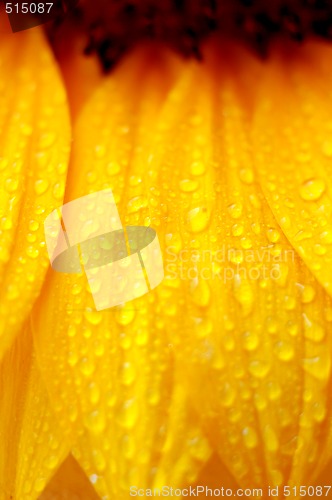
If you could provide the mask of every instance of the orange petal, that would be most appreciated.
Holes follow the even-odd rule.
[[[207,67],[188,68],[184,77],[165,106],[160,119],[158,142],[153,145],[154,156],[150,166],[149,186],[157,186],[166,214],[162,230],[167,233],[168,273],[164,283],[168,290],[159,287],[160,308],[172,316],[167,328],[174,334],[173,342],[183,373],[181,381],[191,376],[192,399],[196,404],[205,423],[211,441],[240,484],[250,487],[299,483],[311,480],[314,462],[319,456],[324,463],[329,453],[323,438],[330,412],[328,398],[331,364],[330,318],[331,300],[298,257],[282,233],[262,194],[255,171],[250,138],[250,124],[247,104],[247,89],[241,84],[255,66],[248,55],[242,54],[220,65],[220,71]]]
[[[36,499],[57,468],[69,453],[70,447],[59,427],[55,418],[33,354],[32,337],[30,330],[27,326],[22,335],[18,336],[11,348],[7,351],[0,365],[0,432],[1,436],[0,459],[0,498],[30,500]]]
[[[59,415],[66,418],[66,426],[77,432],[78,438],[73,453],[100,495],[128,499],[130,484],[145,487],[171,481],[175,486],[193,480],[201,466],[210,457],[210,448],[200,429],[199,422],[188,401],[186,384],[178,383],[178,367],[174,365],[174,349],[164,328],[162,310],[159,325],[155,318],[157,304],[150,295],[114,309],[96,312],[84,275],[62,275],[51,271],[35,311],[35,337],[40,364]],[[111,76],[107,78],[91,99],[77,121],[72,160],[66,195],[66,201],[105,188],[112,188],[125,224],[149,224],[146,198],[142,178],[148,162],[150,140],[160,108],[178,70],[179,63],[167,54],[142,50],[132,56]]]
[[[277,47],[265,68],[264,77],[257,96],[257,108],[255,114],[253,133],[255,161],[263,191],[269,205],[286,236],[315,276],[330,294],[332,293],[332,187],[331,183],[332,169],[332,123],[331,118],[332,100],[331,96],[332,72],[330,63],[332,48],[322,43],[311,43],[300,49],[284,48],[284,55],[281,47]]]
[[[0,34],[0,76],[1,82],[0,105],[0,277],[1,284],[0,309],[0,357],[24,323],[40,290],[49,263],[45,247],[43,221],[48,212],[62,202],[66,176],[70,137],[69,122],[66,99],[62,83],[50,51],[39,28],[16,34]]]
[[[70,454],[67,459],[63,463],[40,496],[38,500],[53,500],[57,499],[62,500],[97,500],[99,499],[84,473],[73,457]]]
[[[246,54],[226,46],[223,57],[208,55],[203,66],[191,61],[176,69],[177,81],[142,64],[140,57],[134,56],[94,94],[77,122],[75,144],[66,201],[107,187],[113,189],[123,224],[153,225],[159,234],[164,254],[166,277],[162,285],[146,296],[109,311],[96,312],[84,276],[61,276],[51,272],[36,313],[35,322],[39,360],[54,400],[75,430],[82,433],[74,452],[100,493],[126,498],[130,484],[161,485],[172,481],[172,487],[195,482],[199,468],[209,460],[212,446],[242,487],[298,485],[311,481],[330,456],[330,401],[332,305],[329,295],[290,245],[263,195],[256,169],[251,138],[253,75],[266,72]],[[210,440],[207,444],[202,428]]]
[[[72,116],[75,120],[85,103],[100,83],[103,76],[101,66],[96,57],[92,55],[88,57],[83,53],[88,44],[87,37],[81,33],[76,27],[65,23],[57,29],[53,43],[54,51],[59,63],[66,87]]]

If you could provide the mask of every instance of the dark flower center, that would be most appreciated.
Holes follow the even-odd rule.
[[[185,56],[201,57],[200,47],[205,38],[214,31],[242,41],[254,48],[259,55],[264,56],[268,53],[269,44],[274,37],[287,37],[299,42],[313,36],[332,39],[332,0],[159,0],[81,0],[71,16],[71,21],[81,24],[88,36],[86,53],[97,53],[106,71],[112,68],[122,55],[126,51],[142,39],[153,39],[162,41]]]

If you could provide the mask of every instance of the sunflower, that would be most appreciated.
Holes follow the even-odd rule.
[[[332,322],[332,90],[331,46],[332,8],[328,1],[261,2],[121,1],[81,1],[64,19],[13,34],[3,12],[0,33],[0,274],[1,279],[0,326],[0,500],[63,499],[82,500],[161,496],[245,496],[289,498],[331,496],[332,412],[331,398]],[[112,189],[123,225],[153,227],[159,236],[166,277],[158,287],[133,301],[97,312],[85,274],[58,273],[50,267],[43,226],[47,215],[65,203],[105,189]]]

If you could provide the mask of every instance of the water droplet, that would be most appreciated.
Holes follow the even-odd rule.
[[[332,242],[332,231],[328,229],[328,230],[323,231],[320,235],[320,239],[321,239],[323,243],[327,244],[331,244]]]
[[[262,205],[260,200],[258,196],[255,194],[250,194],[249,199],[250,202],[254,208],[259,209],[260,209]]]
[[[196,283],[191,283],[191,296],[192,300],[197,306],[201,307],[205,307],[209,304],[211,295],[210,288],[207,282],[207,281],[202,279]]]
[[[17,189],[19,184],[17,179],[9,178],[5,181],[5,189],[10,193],[14,193]]]
[[[8,159],[3,157],[0,157],[0,171],[4,170],[8,165]]]
[[[304,332],[305,338],[314,342],[320,342],[324,339],[325,335],[325,331],[323,327],[317,323],[310,321],[306,314],[303,314],[304,322]]]
[[[267,231],[267,236],[268,240],[272,243],[275,243],[280,240],[280,234],[277,230],[273,228],[269,228]]]
[[[117,419],[120,425],[125,428],[129,429],[133,428],[136,423],[139,413],[138,405],[136,399],[130,399],[132,400],[127,400],[117,414]]]
[[[289,229],[291,226],[291,222],[289,217],[287,216],[285,216],[280,219],[281,228],[282,227],[284,229]]]
[[[293,337],[297,335],[299,331],[299,327],[297,323],[295,322],[289,321],[286,326],[287,326],[287,332]]]
[[[84,416],[84,423],[87,428],[91,431],[96,434],[101,434],[105,429],[106,425],[106,421],[104,412],[100,410],[96,410],[91,412]]]
[[[197,208],[190,210],[188,214],[188,223],[191,231],[195,233],[201,232],[202,231],[206,229],[209,223],[210,219],[210,214],[206,207],[197,207]]]
[[[295,297],[286,295],[284,299],[285,301],[285,309],[288,311],[294,310],[296,306],[296,301]]]
[[[279,359],[286,362],[291,360],[294,356],[294,350],[292,346],[288,343],[281,341],[276,346],[277,354]]]
[[[41,493],[45,488],[47,482],[46,478],[37,478],[34,484],[34,488],[37,493]]]
[[[95,148],[95,154],[96,158],[102,158],[104,157],[106,153],[106,149],[104,145],[96,145]]]
[[[199,185],[198,181],[187,179],[185,179],[180,181],[179,186],[182,191],[187,193],[196,191]]]
[[[314,246],[314,250],[315,254],[321,256],[326,254],[327,252],[327,248],[324,246],[319,244],[315,244]]]
[[[270,475],[271,473],[271,478],[272,484],[274,487],[279,486],[283,483],[284,477],[283,479],[283,474],[278,470],[271,470]]]
[[[42,150],[50,147],[53,145],[56,139],[56,135],[54,133],[50,132],[42,135],[39,140],[39,146]]]
[[[300,189],[300,195],[304,200],[309,201],[313,201],[317,200],[321,197],[324,192],[326,188],[325,181],[321,179],[315,178],[313,178],[308,180],[303,183]]]
[[[307,358],[303,360],[303,367],[306,372],[311,374],[312,376],[321,381],[327,381],[329,377],[331,370],[331,360],[329,351],[325,350],[320,351],[320,354],[311,358]]]
[[[205,164],[201,161],[196,161],[191,164],[190,169],[191,173],[195,176],[199,176],[204,174],[206,170],[206,168]]]
[[[272,452],[276,452],[278,450],[279,446],[279,442],[276,434],[272,427],[269,425],[267,425],[264,430],[264,443],[268,451]]]
[[[234,224],[232,227],[232,232],[233,236],[241,236],[243,233],[244,229],[243,225],[239,224]]]
[[[38,179],[40,180],[35,181],[34,187],[37,195],[40,195],[46,192],[49,186],[49,182],[47,180],[43,179]]]
[[[73,351],[69,351],[68,354],[67,359],[67,363],[68,361],[69,366],[73,367],[77,364],[78,360],[78,356],[77,352]]]
[[[119,173],[121,168],[119,164],[118,163],[113,161],[113,162],[108,163],[106,169],[107,173],[112,176],[117,174]]]
[[[252,310],[254,302],[254,296],[252,288],[249,282],[242,280],[240,276],[237,273],[234,278],[234,295],[236,300],[240,303],[243,308],[243,312],[245,315],[249,314]]]
[[[136,372],[135,368],[133,364],[129,362],[125,362],[122,366],[121,371],[121,380],[123,384],[127,386],[131,385],[134,381],[136,376]]]
[[[205,338],[212,332],[213,328],[213,323],[207,318],[195,318],[195,324],[198,338]]]
[[[242,182],[243,182],[246,184],[252,184],[252,183],[254,179],[254,173],[252,169],[248,168],[244,168],[239,170],[239,176]]]
[[[234,203],[228,206],[228,211],[231,216],[233,219],[237,219],[241,217],[242,213],[243,207],[241,203]]]
[[[258,444],[258,438],[255,430],[251,427],[247,427],[245,428],[244,428],[242,433],[245,446],[249,449],[251,449],[255,448]]]
[[[329,158],[331,158],[332,156],[332,142],[330,141],[325,141],[322,146],[322,150],[323,154]]]
[[[129,185],[133,187],[135,187],[141,184],[142,182],[142,177],[135,175],[131,175],[129,178]]]
[[[67,332],[68,336],[72,338],[73,337],[77,334],[77,331],[75,326],[73,325],[69,325]]]
[[[316,402],[312,407],[312,413],[313,417],[316,422],[320,423],[324,421],[326,417],[327,411],[326,407],[324,402]]]
[[[277,382],[273,381],[272,381],[268,383],[266,387],[267,391],[267,394],[270,401],[275,401],[279,399],[282,393],[281,387],[280,386]]]
[[[3,217],[0,222],[1,228],[2,230],[7,231],[5,230],[9,230],[13,227],[13,223],[12,220],[8,217]]]
[[[256,222],[252,223],[251,226],[252,230],[255,235],[259,235],[261,232],[261,228],[260,223]]]
[[[305,285],[300,287],[302,295],[301,299],[303,304],[311,303],[314,299],[316,294],[315,290],[312,286],[308,285]]]
[[[167,233],[165,237],[166,243],[168,246],[166,250],[166,252],[170,257],[174,258],[174,252],[175,254],[179,253],[182,248],[182,241],[180,235],[175,233]]]
[[[244,256],[242,249],[230,248],[227,254],[228,260],[234,264],[239,264],[243,262]]]
[[[92,310],[85,310],[84,312],[84,316],[85,318],[90,324],[94,325],[98,325],[101,323],[102,319],[102,313],[99,312],[91,309]]]
[[[137,212],[143,208],[145,208],[148,206],[148,202],[146,197],[142,196],[138,196],[133,198],[128,202],[127,208],[128,206],[128,212],[129,214]]]
[[[93,360],[89,358],[85,357],[81,359],[80,366],[81,373],[86,376],[89,377],[92,375],[95,369],[95,366]]]
[[[62,200],[64,195],[65,190],[65,186],[64,182],[59,182],[54,185],[52,193],[53,193],[54,198],[58,200]]]
[[[48,459],[45,460],[45,464],[48,469],[53,470],[57,467],[59,460],[58,456],[56,455],[52,455],[46,458]]]
[[[35,247],[31,245],[32,246],[27,247],[26,252],[27,256],[33,259],[36,259],[39,255],[39,250]]]
[[[115,315],[116,320],[119,324],[124,326],[130,324],[133,320],[135,316],[135,310],[134,310],[132,305],[129,304],[124,306],[117,309]]]
[[[248,351],[253,351],[258,347],[259,343],[259,339],[258,335],[254,332],[248,331],[243,334],[243,344],[244,348]]]
[[[297,243],[298,242],[308,239],[311,239],[313,235],[311,231],[305,230],[300,230],[295,234],[294,239]]]
[[[80,294],[82,290],[82,286],[76,283],[72,286],[72,287],[71,291],[74,296],[75,294],[75,296]]]
[[[32,219],[29,223],[29,229],[32,231],[37,231],[39,228],[39,223],[37,221],[33,220]]]
[[[254,360],[250,362],[249,366],[249,370],[252,375],[257,378],[265,378],[269,372],[270,370],[270,364],[265,360]]]

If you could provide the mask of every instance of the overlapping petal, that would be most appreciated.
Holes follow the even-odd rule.
[[[312,480],[316,462],[318,470],[328,457],[327,426],[331,409],[328,401],[331,364],[331,300],[285,238],[262,193],[256,172],[251,137],[250,107],[246,106],[248,93],[244,84],[247,72],[256,71],[256,65],[247,54],[234,54],[232,66],[227,60],[216,72],[215,66],[187,66],[183,79],[171,94],[159,121],[158,139],[153,145],[154,155],[145,178],[150,189],[158,185],[160,205],[165,206],[162,229],[166,234],[169,277],[158,291],[161,308],[170,319],[167,329],[174,335],[173,342],[182,370],[182,380],[187,379],[190,372],[192,398],[205,422],[209,438],[241,485],[251,486],[297,484]]]
[[[0,498],[30,500],[38,498],[56,469],[70,452],[70,447],[58,425],[36,363],[33,347],[31,331],[27,325],[21,335],[17,337],[11,348],[6,352],[0,367],[0,438],[1,442],[0,455]]]
[[[264,72],[263,82],[257,96],[257,108],[255,114],[253,133],[255,160],[263,191],[270,207],[288,239],[310,269],[327,291],[331,294],[331,253],[332,234],[331,219],[332,207],[331,198],[332,149],[331,134],[332,129],[331,114],[331,85],[332,73],[329,62],[332,54],[331,47],[322,43],[311,43],[300,49],[293,50],[293,57],[288,57],[290,47],[276,47],[272,57]]]
[[[107,187],[113,190],[124,224],[148,224],[157,229],[163,248],[166,276],[162,285],[143,298],[108,311],[96,312],[84,276],[59,275],[51,271],[34,315],[34,328],[39,361],[58,413],[79,438],[73,452],[100,494],[127,498],[130,485],[178,486],[194,482],[200,467],[207,462],[213,447],[242,487],[305,484],[312,481],[330,457],[329,446],[332,305],[325,282],[292,236],[298,229],[298,219],[279,211],[278,195],[295,196],[290,180],[274,190],[264,179],[269,165],[273,162],[273,181],[280,184],[284,157],[276,148],[270,158],[262,156],[275,146],[267,141],[285,128],[291,104],[277,110],[275,120],[269,120],[265,105],[258,107],[252,143],[254,75],[271,75],[280,82],[288,67],[273,58],[261,66],[246,53],[227,47],[217,66],[213,51],[208,52],[204,64],[175,62],[163,54],[134,55],[96,92],[78,119],[66,201]],[[319,206],[311,199],[306,213],[297,197],[291,208],[308,222],[310,210],[328,211],[328,200]],[[316,110],[323,115],[324,103],[318,99],[321,82],[317,69],[313,90]],[[304,108],[301,100],[291,101],[293,123]],[[320,122],[311,120],[311,137],[321,137]],[[296,73],[300,88],[306,88],[306,71]],[[257,95],[267,94],[272,83],[268,76]],[[289,157],[304,145],[295,136]],[[309,195],[316,186],[312,181],[303,187]],[[270,122],[279,124],[272,135],[268,128]],[[324,194],[328,191],[328,177],[324,176]],[[290,92],[288,83],[280,95]],[[314,63],[322,70],[324,60]],[[308,135],[306,149],[313,147]]]
[[[70,137],[69,119],[64,88],[49,48],[39,28],[17,34],[7,33],[1,24],[0,45],[0,132],[0,277],[1,281],[0,302],[0,357],[10,345],[14,337],[21,329],[40,290],[49,263],[45,247],[43,221],[47,212],[62,202],[64,191],[69,151]]]
[[[98,497],[83,471],[78,465],[74,458],[70,455],[63,463],[55,475],[49,483],[39,498],[39,500],[97,500],[101,497]]]
[[[165,311],[160,308],[157,294],[153,293],[123,306],[100,312],[95,311],[85,276],[62,275],[51,271],[35,309],[33,322],[39,362],[57,412],[66,427],[76,432],[77,440],[73,453],[100,495],[106,498],[129,498],[129,486],[147,487],[168,484],[175,486],[194,481],[198,471],[210,456],[210,447],[200,428],[200,421],[189,402],[187,382],[181,379],[181,369],[175,361],[175,346],[170,342],[171,333],[165,327]],[[148,209],[151,201],[158,207],[158,186],[146,193],[145,173],[150,160],[150,146],[158,115],[170,88],[179,71],[180,62],[168,54],[144,49],[133,55],[98,89],[79,118],[75,129],[73,150],[66,194],[66,201],[106,188],[113,190],[123,224],[151,225],[156,225],[155,214]]]

